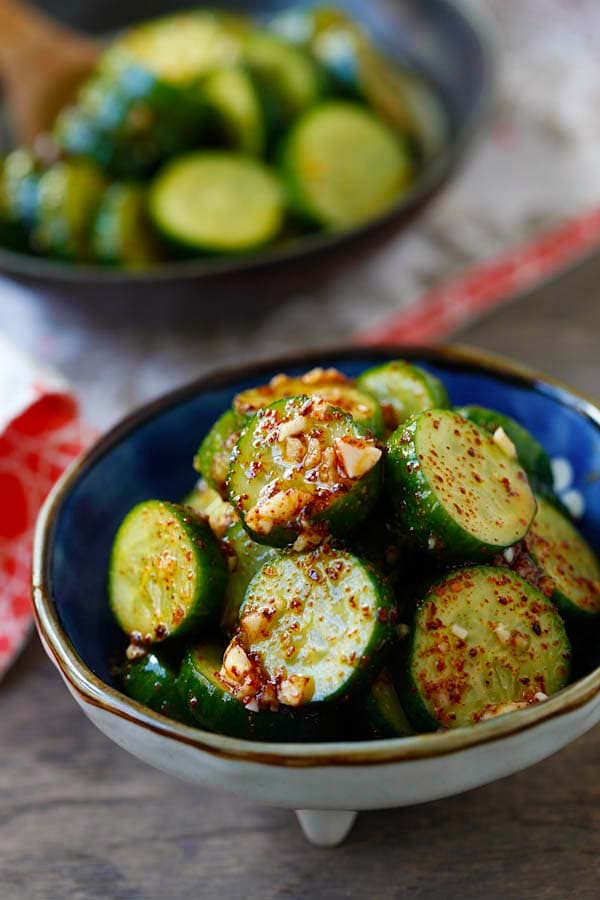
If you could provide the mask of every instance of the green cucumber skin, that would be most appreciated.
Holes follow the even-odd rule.
[[[223,613],[221,620],[221,628],[228,634],[232,635],[237,629],[239,622],[239,614],[248,585],[253,577],[262,567],[265,563],[272,562],[279,557],[279,551],[274,548],[253,541],[239,521],[229,527],[223,539],[223,543],[227,554],[233,555],[236,560],[236,566],[228,576]]]
[[[600,613],[586,610],[574,603],[561,591],[555,588],[549,598],[569,627],[574,629],[575,631],[598,622],[600,618]]]
[[[39,165],[33,153],[21,147],[9,154],[4,160],[0,160],[0,240],[4,246],[19,252],[35,252],[30,243],[30,234],[36,223],[41,172]]]
[[[553,477],[550,457],[540,443],[519,423],[510,417],[490,409],[477,406],[464,406],[454,410],[493,435],[498,426],[502,428],[513,443],[515,447],[519,461],[531,481],[534,488],[542,485],[551,490],[553,485]]]
[[[131,64],[109,73],[99,75],[85,85],[78,104],[64,111],[58,118],[55,130],[55,137],[60,147],[69,154],[88,157],[94,160],[116,178],[142,178],[151,174],[163,160],[196,146],[206,126],[207,114],[198,85],[178,87],[159,80],[153,74],[138,66]]]
[[[87,160],[66,160],[51,166],[40,178],[38,192],[38,206],[35,227],[31,235],[31,241],[36,249],[51,257],[68,261],[86,260],[92,258],[91,245],[93,224],[106,187],[105,176],[94,163]]]
[[[194,467],[201,475],[210,487],[218,491],[222,496],[226,496],[227,492],[225,480],[221,481],[213,476],[212,468],[217,456],[224,453],[226,441],[234,434],[241,432],[248,421],[246,417],[238,413],[233,409],[229,409],[218,418],[204,438],[194,458]],[[229,465],[228,461],[226,468],[228,471]]]
[[[182,259],[202,258],[207,256],[223,258],[241,257],[257,253],[274,242],[283,229],[287,212],[285,188],[277,171],[266,162],[258,157],[222,150],[193,150],[186,154],[167,160],[156,175],[149,188],[149,214],[154,227],[174,257]],[[165,188],[164,182],[184,163],[190,163],[194,157],[204,161],[210,156],[235,156],[238,161],[244,161],[256,167],[261,167],[264,174],[269,174],[271,181],[271,187],[277,186],[277,199],[273,201],[273,220],[271,230],[244,243],[235,246],[216,243],[212,240],[197,241],[176,231],[170,222],[165,221],[161,209]]]
[[[401,520],[420,547],[425,550],[431,537],[435,538],[434,554],[452,560],[487,561],[505,549],[499,545],[485,543],[464,530],[443,508],[422,472],[416,452],[414,441],[420,413],[409,419],[392,434],[388,441],[388,452],[385,458],[387,480],[394,494],[394,501]]]
[[[209,731],[247,740],[280,742],[291,741],[315,741],[331,739],[335,734],[335,716],[328,720],[304,709],[300,711],[292,710],[273,712],[265,711],[257,713],[247,710],[243,703],[205,677],[197,668],[194,661],[195,647],[191,647],[183,659],[177,686],[185,708],[198,726]]]
[[[122,677],[122,686],[125,693],[134,700],[167,717],[189,724],[192,720],[183,703],[178,688],[177,681],[178,675],[174,668],[160,656],[155,653],[150,653],[141,659],[136,661],[127,663],[124,669]]]
[[[555,586],[550,598],[569,627],[577,631],[600,620],[600,612],[584,608],[573,601],[556,585],[556,581],[550,574],[546,573]],[[551,505],[571,526],[575,527],[568,511],[564,509],[560,501],[556,502],[555,495],[550,496],[541,494],[541,499]],[[529,554],[535,565],[545,572],[542,561],[538,559],[533,548],[528,546]],[[584,542],[583,536],[579,535]]]
[[[290,378],[284,392],[279,392],[279,388],[273,388],[269,385],[263,385],[243,391],[234,399],[234,409],[239,408],[240,414],[246,416],[245,421],[260,408],[264,408],[281,399],[302,395],[322,398],[335,407],[352,416],[358,424],[372,432],[375,437],[383,438],[386,432],[383,412],[377,398],[370,391],[362,389],[357,390],[357,384],[337,384],[326,381],[317,382],[313,385],[308,384],[300,378]],[[356,416],[351,412],[361,403],[370,411],[368,416]],[[270,390],[271,396],[267,397]]]
[[[317,710],[330,707],[357,696],[370,689],[374,678],[381,670],[386,660],[395,637],[395,624],[397,616],[397,608],[395,594],[388,580],[368,561],[354,557],[356,563],[363,567],[378,598],[377,614],[373,623],[372,634],[351,674],[339,687],[336,691],[330,694],[323,700],[313,700],[301,707],[306,710]],[[260,570],[252,579],[246,592],[245,600],[240,610],[241,619],[245,605],[254,585],[260,578]],[[267,564],[272,567],[277,565],[277,561]],[[353,555],[346,553],[349,558]]]
[[[196,564],[203,573],[202,584],[198,586],[197,594],[191,608],[178,627],[174,628],[160,641],[176,639],[217,623],[221,614],[227,579],[227,567],[219,545],[208,524],[187,507],[164,501],[149,501],[159,503],[176,518],[184,530],[192,545]],[[131,510],[121,524],[114,541],[109,564],[109,574],[118,566],[118,545],[119,533],[130,518],[147,505],[148,501],[143,501]],[[109,602],[115,619],[122,629],[127,633],[121,624],[118,611],[109,587]]]
[[[245,62],[263,96],[263,102],[269,112],[268,117],[271,121],[271,133],[277,128],[278,132],[287,127],[303,113],[328,95],[331,85],[327,72],[307,50],[280,40],[274,32],[259,32],[249,35],[245,50]],[[270,45],[275,51],[275,65],[280,68],[281,56],[276,56],[282,49],[285,54],[291,54],[303,62],[306,72],[311,82],[309,89],[310,96],[304,99],[299,107],[296,97],[292,97],[275,75],[264,55],[255,52],[262,42],[263,47]]]
[[[385,404],[393,393],[393,386],[389,394],[379,386],[389,377],[388,372],[392,377],[399,368],[415,379],[422,383],[429,395],[430,401],[429,406],[424,406],[417,411],[428,408],[436,408],[440,409],[449,407],[450,403],[446,389],[440,380],[423,369],[401,360],[397,360],[374,367],[360,374],[355,382],[357,387],[368,392],[378,400],[380,404]],[[418,410],[409,410],[409,415]]]
[[[463,570],[459,569],[438,579],[429,586],[415,608],[408,638],[402,642],[391,670],[394,682],[403,708],[410,722],[418,733],[426,733],[440,730],[442,727],[439,722],[431,713],[421,696],[413,676],[418,615],[427,606],[436,589],[444,583],[447,578],[458,574]],[[565,685],[569,682],[572,671],[572,649],[569,637],[565,631],[564,638],[565,653],[571,657],[565,664],[568,670],[565,680]],[[518,575],[518,580],[525,583],[538,594],[541,602],[548,606],[548,599]],[[494,570],[484,566],[464,567],[464,571]],[[512,576],[516,574],[507,569]]]
[[[401,705],[396,688],[388,671],[384,670],[375,680],[364,699],[364,711],[366,715],[368,732],[372,738],[381,739],[412,736],[415,732]],[[390,696],[385,696],[390,692]]]
[[[367,517],[376,504],[382,486],[383,472],[382,459],[349,492],[313,518],[310,523],[327,523],[329,533],[335,536],[345,534]],[[251,431],[254,419],[250,419],[246,427],[242,432],[232,455],[228,476],[229,500],[236,510],[245,529],[255,542],[283,548],[294,542],[298,534],[297,530],[285,527],[276,527],[268,534],[263,535],[255,531],[246,524],[246,512],[241,506],[240,497],[231,484],[237,468],[243,464],[239,460],[244,454],[244,446],[247,439],[252,446]],[[371,432],[359,424],[346,413],[342,413],[355,430],[356,435],[367,438]],[[270,405],[267,409],[283,405],[289,401],[285,399]],[[309,398],[305,396],[298,399],[304,402]]]
[[[221,70],[215,70],[203,84],[203,90],[207,105],[208,114],[211,118],[211,127],[223,140],[225,145],[250,155],[264,156],[266,150],[272,113],[270,109],[269,99],[265,98],[264,91],[251,71],[246,67],[239,66],[235,68],[238,76],[246,82],[245,87],[251,95],[255,106],[256,118],[251,127],[243,130],[239,129],[234,119],[228,117],[228,111],[222,102],[222,98],[214,94],[212,87],[212,80],[217,78]]]
[[[142,268],[162,261],[164,255],[147,217],[145,190],[141,185],[130,182],[113,183],[106,191],[99,206],[92,232],[92,247],[95,258],[106,265],[121,265],[131,268]]]
[[[410,187],[409,183],[399,185],[394,197],[390,197],[379,209],[367,216],[362,216],[355,220],[345,221],[332,220],[328,213],[318,208],[318,204],[310,196],[300,172],[301,168],[298,163],[298,148],[303,130],[312,118],[330,109],[334,110],[338,105],[355,107],[369,113],[383,128],[393,132],[386,123],[364,104],[343,100],[329,99],[318,105],[307,110],[287,131],[280,144],[277,155],[279,166],[286,183],[291,211],[306,226],[328,231],[337,231],[357,227],[391,210],[396,202],[399,202],[405,191]],[[410,157],[406,141],[395,132],[396,143],[399,150],[403,152],[406,160]]]

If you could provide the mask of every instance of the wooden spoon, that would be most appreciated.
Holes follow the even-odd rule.
[[[77,86],[89,74],[97,59],[100,48],[95,42],[55,22],[19,0],[0,0],[0,78],[14,136],[20,143],[31,144],[35,138],[50,129],[59,110],[72,99]]]

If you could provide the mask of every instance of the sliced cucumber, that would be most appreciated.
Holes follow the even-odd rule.
[[[489,409],[476,406],[467,406],[456,409],[456,411],[493,435],[500,427],[513,443],[520,463],[534,487],[543,486],[552,490],[553,480],[551,462],[548,454],[539,442],[521,425],[510,417]]]
[[[338,8],[326,6],[308,8],[292,8],[277,15],[272,21],[272,27],[286,40],[308,47],[321,64],[330,72],[337,85],[348,94],[361,97],[395,128],[407,135],[417,144],[421,157],[428,159],[438,155],[448,141],[450,129],[448,114],[440,96],[425,78],[395,60],[384,57],[364,29]]]
[[[249,67],[265,92],[272,97],[283,125],[287,125],[295,118],[303,113],[324,96],[327,88],[325,73],[309,54],[272,34],[262,31],[254,31],[249,34],[245,46],[244,57]]]
[[[257,412],[242,433],[235,448],[229,474],[229,497],[251,537],[262,543],[280,547],[293,542],[295,549],[303,549],[329,533],[344,533],[368,515],[378,496],[381,476],[381,454],[369,432],[348,415],[319,398],[300,397],[280,400]]]
[[[386,424],[389,430],[394,430],[411,415],[432,408],[444,408],[449,406],[448,395],[441,381],[424,370],[403,360],[395,360],[363,372],[356,380],[357,387],[369,392],[376,397],[382,408]]]
[[[282,398],[297,396],[301,394],[323,398],[332,405],[341,409],[378,436],[382,436],[384,432],[383,413],[375,397],[367,391],[357,389],[347,377],[337,370],[316,368],[297,378],[281,374],[274,376],[268,384],[246,390],[238,394],[234,399],[234,408],[242,414],[248,416]]]
[[[538,495],[536,515],[525,541],[532,558],[553,581],[555,588],[551,598],[563,616],[569,620],[588,620],[600,614],[600,564],[592,549],[567,517],[561,514],[554,504]]]
[[[240,616],[240,636],[251,658],[258,661],[267,680],[276,684],[278,701],[286,705],[298,706],[328,702],[345,696],[369,679],[381,666],[385,649],[393,635],[394,599],[389,587],[370,565],[345,552],[326,548],[309,553],[290,556],[284,555],[262,567],[249,584]]]
[[[516,460],[506,453],[490,434],[457,413],[447,410],[429,410],[412,417],[389,438],[386,461],[387,473],[399,515],[406,528],[422,548],[445,558],[458,559],[492,558],[500,549],[508,547],[524,538],[534,517],[536,502],[525,473]]]
[[[191,718],[188,714],[182,701],[177,684],[178,674],[171,664],[160,655],[149,653],[140,659],[127,664],[122,677],[122,684],[124,692],[133,699],[149,708],[166,716],[181,721],[188,722]]]
[[[97,72],[83,85],[74,107],[64,110],[58,118],[54,132],[58,143],[68,154],[92,158],[117,178],[134,178],[148,176],[165,159],[196,147],[207,127],[207,108],[201,88],[201,79],[217,65],[229,65],[240,56],[242,44],[239,20],[203,11],[196,11],[153,20],[131,29],[111,45],[100,61]]]
[[[281,230],[285,215],[285,195],[277,175],[265,165],[257,160],[240,154],[221,152],[201,152],[180,157],[167,165],[153,182],[150,192],[150,212],[156,227],[172,243],[189,252],[242,253],[252,251],[273,240]]]
[[[186,495],[182,501],[182,505],[189,507],[201,516],[207,518],[210,514],[211,510],[216,503],[223,503],[222,499],[219,493],[208,485],[204,480],[200,479],[191,491]]]
[[[117,533],[111,555],[109,571],[109,599],[115,618],[124,632],[148,643],[183,634],[217,621],[221,613],[227,573],[226,564],[209,526],[184,507],[161,501],[147,501],[138,505],[126,516]]]
[[[215,119],[217,128],[226,143],[234,149],[253,155],[261,156],[264,152],[266,145],[266,129],[265,114],[258,89],[252,76],[247,70],[241,67],[220,68],[208,76],[203,85],[204,96]]]
[[[367,722],[367,729],[372,737],[381,738],[403,737],[413,735],[415,732],[404,711],[392,679],[388,671],[385,668],[375,680],[364,701],[364,712]]]
[[[569,680],[571,649],[564,625],[554,605],[534,587],[507,569],[482,566],[452,572],[436,585],[419,605],[410,639],[406,676],[398,684],[404,706],[412,720],[423,730],[468,725],[517,705],[539,701],[563,688]]]
[[[59,162],[49,168],[40,178],[39,185],[36,225],[31,237],[32,243],[38,250],[48,255],[67,260],[88,260],[91,256],[91,236],[92,226],[106,186],[106,179],[94,163],[82,159]]]
[[[197,80],[218,67],[237,62],[241,55],[247,26],[241,18],[204,10],[191,10],[154,19],[133,27],[111,45],[101,64],[105,71],[111,72],[135,65],[151,73],[157,78],[169,84],[186,85]]]
[[[207,485],[204,480],[200,479],[195,487],[182,501],[182,505],[189,507],[195,512],[207,520],[214,535],[220,540],[231,525],[237,521],[237,515],[230,504],[215,490]]]
[[[161,261],[164,256],[156,235],[151,227],[146,211],[146,192],[140,185],[125,183],[115,183],[108,188],[100,204],[93,228],[92,239],[92,247],[94,255],[99,261],[113,265],[120,265],[130,268],[142,268]]]
[[[178,688],[185,706],[198,725],[208,730],[240,738],[269,741],[302,740],[319,740],[328,734],[328,723],[324,722],[317,715],[288,709],[275,711],[250,709],[228,689],[227,684],[219,675],[223,664],[224,647],[214,642],[203,642],[190,648],[183,661],[178,682]]]
[[[229,575],[227,583],[223,615],[221,621],[221,626],[226,633],[233,634],[239,623],[239,611],[243,602],[246,590],[252,578],[262,567],[266,563],[274,561],[280,555],[277,549],[253,541],[241,524],[237,522],[230,526],[224,535],[223,546],[229,562]]]
[[[55,123],[54,136],[57,143],[68,155],[92,159],[119,180],[143,178],[154,172],[163,160],[197,146],[207,127],[207,111],[204,99],[197,84],[181,87],[160,81],[150,72],[133,66],[93,77],[81,90],[76,104],[63,110]]]
[[[223,496],[227,495],[226,481],[233,449],[246,422],[247,418],[231,408],[221,415],[210,429],[201,444],[194,459],[194,467],[202,476],[208,485],[215,489]]]
[[[409,153],[401,138],[365,107],[345,101],[330,101],[308,111],[291,130],[286,139],[282,159],[283,170],[288,180],[292,197],[297,209],[310,220],[326,228],[346,228],[358,225],[390,209],[407,189],[413,178],[413,168]]]
[[[28,250],[30,232],[35,224],[38,205],[39,183],[41,173],[39,164],[33,153],[26,149],[22,148],[11,152],[0,165],[0,227],[2,242],[16,250]]]

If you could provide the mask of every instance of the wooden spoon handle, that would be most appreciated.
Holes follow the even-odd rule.
[[[0,0],[0,75],[15,132],[21,141],[28,142],[51,125],[58,110],[72,95],[77,84],[93,67],[98,51],[94,42],[53,21],[42,13],[20,0]]]
[[[63,30],[41,13],[26,4],[12,0],[0,0],[0,77],[12,77],[15,69],[36,59],[38,65],[43,61],[36,55],[41,46],[47,46]]]

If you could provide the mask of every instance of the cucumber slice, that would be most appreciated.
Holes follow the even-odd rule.
[[[36,225],[31,237],[33,246],[44,254],[67,260],[82,261],[91,258],[91,229],[106,186],[105,177],[94,163],[82,159],[59,162],[49,168],[42,176],[39,183]]]
[[[395,128],[411,137],[418,147],[421,156],[426,160],[437,156],[448,142],[450,129],[448,114],[439,94],[425,79],[405,66],[382,55],[365,31],[341,10],[334,7],[319,7],[286,10],[272,20],[271,27],[286,40],[308,47],[344,92],[362,98]]]
[[[403,360],[395,360],[363,372],[357,379],[356,385],[375,396],[381,405],[386,425],[389,430],[394,430],[411,415],[432,408],[444,408],[449,406],[448,395],[441,381],[424,370]]]
[[[236,61],[241,53],[243,28],[237,18],[196,11],[154,20],[131,29],[111,46],[101,59],[96,73],[81,88],[75,105],[63,111],[56,120],[55,135],[58,143],[68,154],[92,158],[117,178],[136,178],[151,174],[162,161],[197,146],[207,127],[207,110],[201,86],[201,79],[216,66],[229,65]]]
[[[205,437],[200,446],[194,459],[194,468],[200,473],[207,484],[216,490],[223,496],[227,495],[226,480],[233,450],[247,419],[236,411],[231,408],[219,417]]]
[[[82,87],[75,105],[62,111],[56,121],[53,137],[67,155],[90,158],[118,179],[143,178],[154,172],[163,160],[197,146],[207,126],[206,104],[197,83],[181,86],[158,80],[150,71],[133,66],[116,68],[112,72],[96,75]]]
[[[219,675],[222,665],[224,648],[216,642],[202,642],[190,648],[183,661],[178,682],[178,688],[186,708],[197,723],[204,729],[240,738],[268,741],[303,740],[318,740],[328,736],[328,723],[323,722],[318,715],[296,710],[281,709],[276,712],[268,710],[256,711],[247,707],[244,702],[233,695]]]
[[[150,211],[155,225],[166,238],[183,250],[190,252],[244,253],[254,250],[272,241],[282,229],[285,213],[285,195],[278,178],[266,165],[250,157],[227,152],[202,152],[180,157],[167,165],[153,182],[150,192]]]
[[[532,484],[536,487],[542,485],[548,489],[552,489],[553,481],[551,462],[547,453],[540,443],[521,425],[510,417],[489,409],[476,406],[465,406],[455,410],[459,413],[493,435],[501,427],[514,445],[519,462],[527,474]]]
[[[39,182],[41,173],[39,165],[33,153],[23,147],[8,154],[0,166],[0,228],[2,243],[16,250],[29,250],[29,237],[31,230],[35,224],[38,205]]]
[[[567,517],[563,515],[552,503],[538,495],[536,516],[524,541],[533,559],[553,581],[555,587],[551,598],[565,618],[572,621],[587,621],[600,614],[600,565],[594,552]]]
[[[390,436],[386,461],[386,470],[401,521],[421,547],[443,557],[453,559],[491,558],[501,549],[508,547],[524,538],[534,517],[536,502],[525,473],[516,460],[507,454],[489,433],[455,412],[447,410],[428,410],[413,417]]]
[[[365,107],[345,101],[330,101],[308,111],[293,127],[286,139],[282,159],[283,170],[289,182],[292,199],[298,211],[315,223],[330,229],[349,228],[360,224],[390,209],[407,189],[413,179],[413,168],[409,153],[401,138]]]
[[[302,394],[321,398],[352,416],[355,420],[369,429],[377,436],[382,436],[384,432],[383,413],[377,400],[367,391],[357,389],[347,377],[337,370],[316,368],[299,377],[291,377],[281,374],[274,376],[269,384],[245,390],[234,398],[234,408],[246,417],[282,398],[297,396]]]
[[[195,512],[203,517],[208,518],[212,509],[215,504],[223,502],[219,493],[215,490],[207,485],[205,481],[200,479],[191,491],[186,495],[182,501],[182,505],[189,507]]]
[[[249,72],[240,67],[218,69],[208,76],[203,85],[204,96],[215,119],[217,128],[227,144],[235,149],[248,154],[260,156],[264,154],[266,143],[266,126],[264,109],[255,83]]]
[[[311,553],[282,557],[265,565],[249,583],[240,617],[240,636],[251,658],[258,661],[267,680],[276,684],[278,702],[292,706],[329,702],[345,696],[369,680],[381,666],[385,649],[393,636],[394,600],[391,590],[370,565],[346,552],[323,548]]]
[[[124,519],[117,533],[111,555],[108,587],[111,607],[117,621],[124,632],[146,643],[161,641],[172,636],[178,636],[219,620],[227,576],[226,564],[208,524],[192,515],[189,509],[175,504],[155,500],[139,503]]]
[[[385,668],[375,680],[364,701],[364,709],[366,716],[368,731],[372,737],[381,738],[403,737],[413,735],[415,732],[406,715],[402,706],[392,679],[388,671]]]
[[[92,237],[92,248],[94,255],[99,261],[113,265],[120,265],[130,268],[143,268],[161,261],[164,255],[161,250],[157,237],[151,227],[146,210],[146,193],[142,187],[134,184],[117,183],[110,186],[104,195],[94,223]]]
[[[226,15],[204,10],[193,10],[169,15],[145,22],[130,29],[112,45],[100,63],[104,70],[110,72],[134,65],[152,73],[156,78],[173,85],[187,85],[220,66],[229,65],[238,61],[241,55],[246,31],[248,27],[241,17]]]
[[[311,56],[302,49],[294,46],[272,34],[262,31],[254,31],[248,35],[244,50],[244,58],[261,87],[272,99],[281,119],[282,125],[287,125],[321,99],[326,94],[327,84],[325,74]]]
[[[408,651],[406,678],[399,680],[398,686],[404,706],[413,722],[423,730],[434,730],[439,727],[451,728],[470,724],[520,705],[543,699],[564,687],[569,681],[571,649],[564,625],[554,605],[540,592],[508,569],[480,566],[452,572],[436,585],[418,606]]]
[[[369,432],[347,415],[321,399],[300,396],[280,400],[258,411],[241,434],[233,454],[229,475],[229,497],[251,537],[261,543],[282,546],[294,542],[294,548],[299,550],[318,542],[327,533],[341,533],[349,530],[368,515],[378,496],[381,476],[381,454]]]
[[[208,520],[209,525],[214,535],[220,540],[231,525],[237,521],[237,516],[230,503],[224,500],[218,492],[207,485],[204,480],[200,479],[196,486],[182,501],[182,505],[189,507],[200,516]]]
[[[241,524],[237,522],[230,526],[224,535],[223,548],[229,560],[229,575],[227,583],[223,616],[221,620],[221,626],[226,633],[233,634],[239,623],[239,611],[243,602],[247,587],[253,577],[265,563],[271,562],[278,558],[280,552],[273,548],[253,541]]]
[[[126,664],[122,679],[122,684],[124,692],[133,699],[140,703],[161,714],[179,721],[189,722],[191,718],[188,714],[182,701],[177,684],[177,672],[163,657],[153,653],[149,653],[140,659]]]

